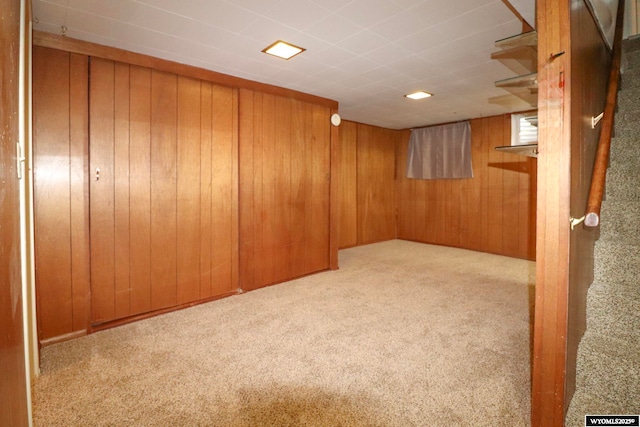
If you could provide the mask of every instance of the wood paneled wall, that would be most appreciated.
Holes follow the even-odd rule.
[[[354,122],[342,121],[339,132],[340,156],[340,167],[341,171],[340,176],[341,187],[340,208],[340,248],[346,248],[358,245],[357,186],[357,177],[358,173],[357,162],[357,134],[358,124]]]
[[[397,131],[359,123],[344,121],[340,127],[341,179],[340,236],[340,247],[344,248],[387,240],[396,238],[396,150],[400,142],[408,139],[409,131]]]
[[[339,177],[336,128],[331,128],[329,117],[338,108],[335,101],[248,81],[248,89],[227,86],[244,80],[75,40],[36,34],[34,52],[34,104],[36,273],[40,343],[47,344],[145,316],[238,292],[241,259],[244,291],[337,266],[337,201]],[[240,188],[244,205],[239,206]],[[238,234],[241,219],[244,233]]]
[[[85,172],[88,166],[88,57],[55,50],[35,47],[33,58],[33,103],[35,260],[38,333],[41,340],[86,331],[89,317],[89,274],[88,183]]]
[[[541,0],[537,2],[538,25],[539,137],[540,154],[538,160],[539,170],[537,223],[538,231],[536,286],[536,302],[532,383],[532,426],[564,426],[565,414],[575,389],[577,349],[586,325],[586,294],[593,277],[593,248],[598,232],[579,226],[572,231],[567,222],[570,217],[580,218],[584,215],[593,165],[593,160],[600,128],[592,129],[587,118],[603,112],[610,59],[610,54],[586,2],[580,0],[569,3]],[[547,59],[558,52],[565,53],[552,61]]]
[[[395,178],[395,153],[399,138],[403,136],[402,132],[370,126],[358,123],[357,134],[357,199],[358,241],[359,245],[394,239],[396,235],[396,218],[395,195],[396,191]]]
[[[237,170],[237,91],[196,79],[92,57],[90,75],[90,98],[91,264],[92,325],[234,293],[237,288],[237,191],[235,174]]]
[[[2,19],[0,19],[0,200],[0,212],[0,425],[21,427],[28,426],[30,421],[29,390],[25,362],[25,331],[23,327],[23,298],[27,298],[22,291],[20,212],[20,181],[18,177],[18,171],[16,143],[20,138],[20,108],[19,93],[25,93],[24,88],[20,87],[20,55],[21,47],[20,26],[27,24],[20,21],[21,2],[17,0],[1,0]]]
[[[240,93],[240,203],[241,207],[240,226],[240,281],[242,290],[250,290],[330,268],[330,194],[331,160],[330,119],[331,109],[297,100],[243,89]]]
[[[397,166],[398,194],[397,198],[398,216],[398,238],[428,243],[457,247],[527,259],[535,259],[536,159],[496,151],[495,146],[510,145],[510,114],[471,120],[472,154],[474,178],[454,180],[419,180],[406,178],[408,139],[398,146]]]

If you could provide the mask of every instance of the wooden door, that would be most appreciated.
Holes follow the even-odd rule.
[[[237,181],[233,173],[237,171],[237,91],[174,74],[92,57],[90,69],[90,143],[91,289],[92,325],[234,293],[236,289]]]
[[[242,210],[240,214],[240,258],[241,286],[243,290],[251,290],[329,268],[330,197],[330,108],[282,97],[241,89],[240,136],[240,190]]]

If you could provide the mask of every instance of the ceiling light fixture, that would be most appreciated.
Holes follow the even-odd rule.
[[[417,100],[427,98],[433,96],[430,93],[422,91],[418,91],[410,94],[405,95],[405,97],[415,100]]]
[[[262,50],[262,52],[287,60],[300,53],[307,49],[302,48],[280,40],[279,40]]]

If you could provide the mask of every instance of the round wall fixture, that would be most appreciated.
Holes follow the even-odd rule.
[[[335,126],[339,126],[341,122],[341,118],[339,114],[335,113],[331,115],[331,124]]]

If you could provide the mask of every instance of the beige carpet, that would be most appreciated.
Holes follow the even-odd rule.
[[[532,262],[481,253],[396,240],[340,251],[340,271],[323,273],[157,317],[42,349],[42,374],[34,385],[34,417],[36,426],[507,426],[530,426],[530,306],[535,270]]]

